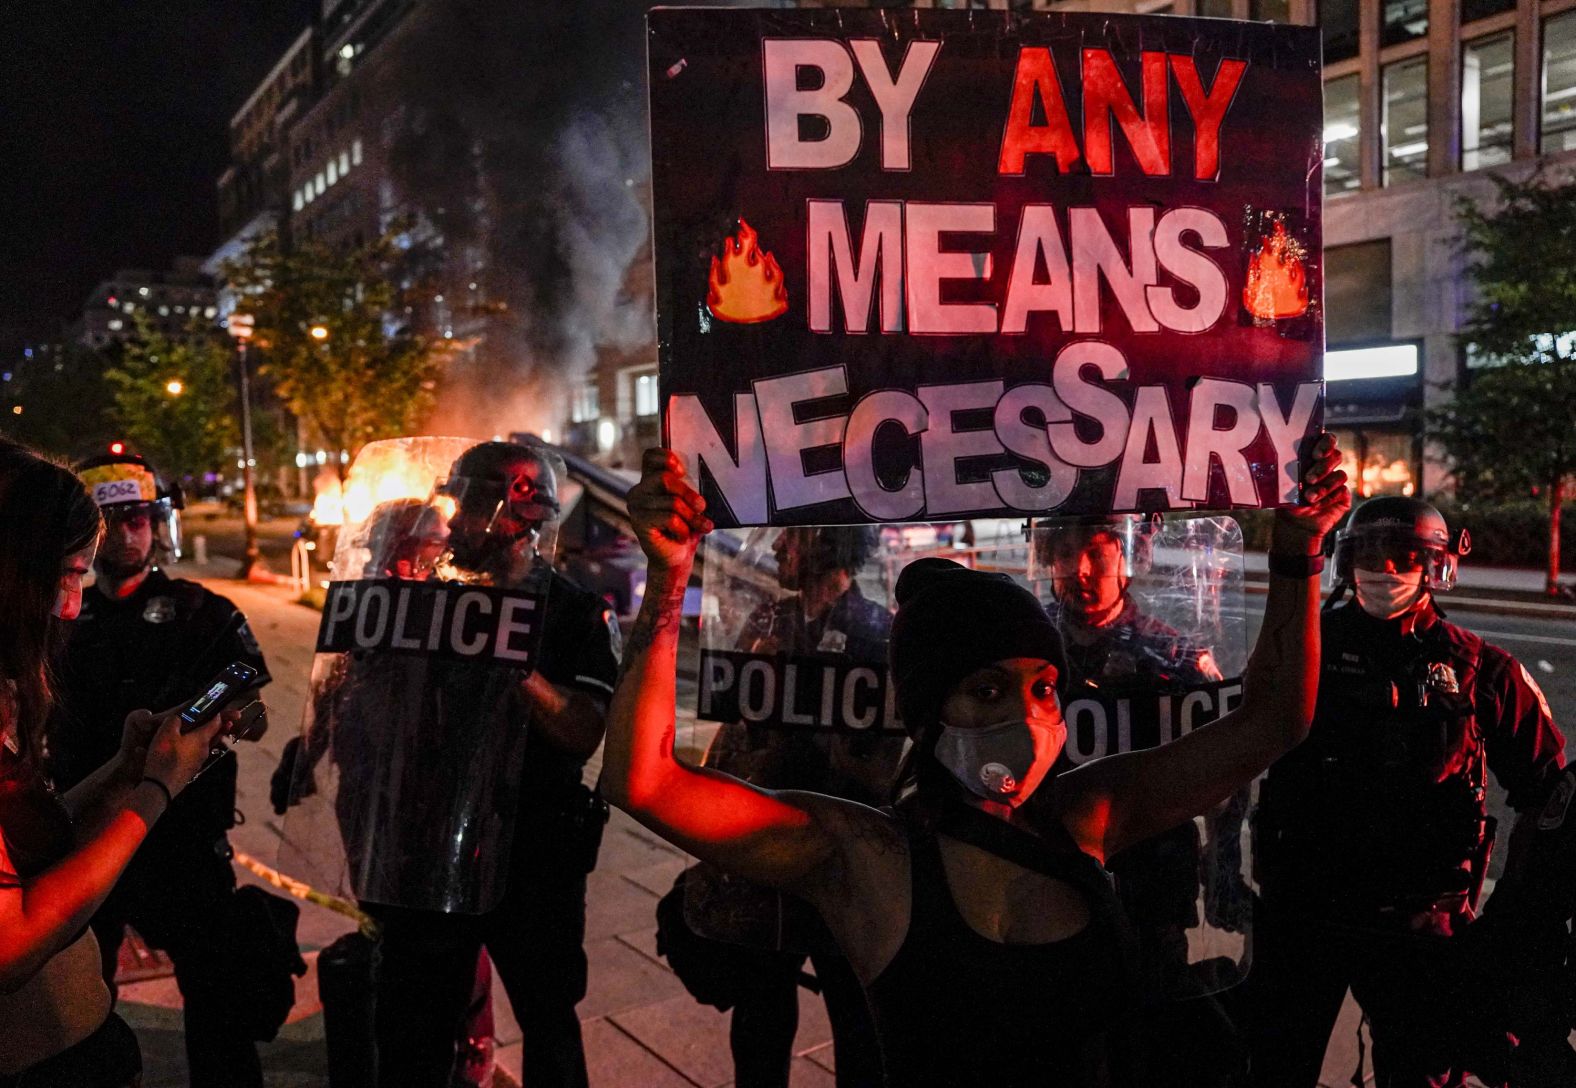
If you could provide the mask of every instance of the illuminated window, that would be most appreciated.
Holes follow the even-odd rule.
[[[657,376],[654,371],[637,375],[634,380],[634,412],[636,417],[651,417],[658,415],[658,389]]]
[[[1383,109],[1381,123],[1381,135],[1384,152],[1383,184],[1387,186],[1425,176],[1428,149],[1427,108],[1427,58],[1421,57],[1386,66],[1383,70]]]
[[[169,316],[170,310],[167,305],[160,305],[158,308],[158,314],[165,317]]]
[[[123,329],[124,323],[122,319],[118,318],[113,318],[108,320],[107,327],[110,331],[119,331]]]
[[[1463,48],[1462,84],[1462,170],[1472,170],[1510,162],[1513,130],[1512,107],[1513,33],[1506,33],[1468,43]]]
[[[1428,27],[1428,0],[1383,0],[1381,35],[1381,45],[1390,45],[1415,39],[1426,35]]]
[[[1357,56],[1359,49],[1359,0],[1320,0],[1318,7],[1318,20],[1323,41],[1323,59],[1328,63]]]
[[[361,165],[363,158],[363,149],[362,142],[359,138],[352,141],[351,149],[351,161],[352,165],[357,166]]]
[[[600,415],[599,398],[599,387],[594,383],[588,382],[580,385],[575,391],[571,407],[571,418],[574,423],[581,423],[595,420]]]
[[[301,189],[296,189],[292,195],[292,210],[299,211],[304,207],[304,200]]]
[[[324,173],[320,171],[314,177],[313,182],[315,193],[320,196],[324,193],[326,189]]]
[[[342,150],[339,155],[338,164],[339,173],[343,176],[348,174],[351,167],[350,156],[348,152]]]
[[[208,306],[203,311],[204,316],[208,318],[213,318],[217,316],[217,311],[216,307]]]
[[[1576,11],[1547,20],[1544,25],[1541,152],[1547,154],[1576,148]]]
[[[339,173],[337,163],[331,158],[327,164],[325,173],[328,186],[336,184],[339,179]]]
[[[1359,96],[1359,77],[1354,74],[1325,82],[1324,88],[1324,188],[1328,196],[1356,189],[1360,185]]]

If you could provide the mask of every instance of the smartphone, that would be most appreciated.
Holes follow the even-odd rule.
[[[204,691],[181,711],[181,733],[188,733],[206,724],[228,703],[238,694],[252,686],[260,676],[258,670],[244,662],[237,661],[229,665],[205,687]]]

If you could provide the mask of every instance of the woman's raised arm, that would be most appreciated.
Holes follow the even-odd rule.
[[[677,652],[683,600],[700,537],[712,529],[702,498],[689,482],[680,459],[667,449],[652,449],[645,452],[642,479],[627,496],[632,526],[648,558],[646,589],[639,614],[625,648],[622,674],[609,711],[601,787],[608,800],[669,841],[697,857],[747,879],[783,888],[800,884],[837,855],[837,841],[825,827],[836,819],[835,809],[857,805],[812,795],[760,790],[721,772],[681,764],[674,756]]]
[[[1236,792],[1306,737],[1314,713],[1320,671],[1319,580],[1315,572],[1291,573],[1321,553],[1323,541],[1351,505],[1334,438],[1327,434],[1318,439],[1303,475],[1304,505],[1278,510],[1271,546],[1271,574],[1263,624],[1244,676],[1243,700],[1236,710],[1207,726],[1159,748],[1096,760],[1064,777],[1064,822],[1083,846],[1105,857],[1213,808]]]

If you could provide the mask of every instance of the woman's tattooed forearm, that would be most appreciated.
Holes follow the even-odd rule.
[[[642,658],[652,647],[658,636],[671,630],[676,632],[682,618],[682,607],[686,587],[683,581],[675,580],[674,584],[660,587],[648,583],[648,596],[643,603],[632,631],[626,644],[621,672],[627,672],[637,658]]]

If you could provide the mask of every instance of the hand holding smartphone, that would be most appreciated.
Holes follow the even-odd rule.
[[[240,693],[245,691],[255,683],[259,676],[258,670],[244,662],[236,661],[229,665],[206,686],[201,694],[189,703],[180,713],[182,733],[190,733],[206,724]]]

